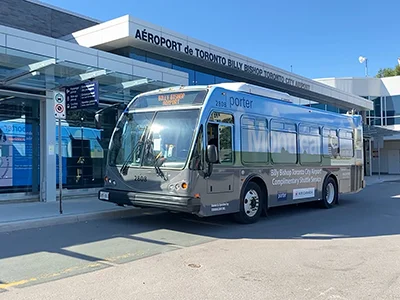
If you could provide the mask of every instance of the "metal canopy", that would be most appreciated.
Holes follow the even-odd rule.
[[[104,95],[110,93],[112,93],[124,90],[128,90],[132,88],[136,88],[140,86],[155,82],[157,81],[146,78],[142,78],[144,79],[139,79],[130,81],[126,81],[115,85],[110,86],[108,89],[100,93],[100,95]]]
[[[44,91],[59,89],[78,84],[91,79],[96,79],[99,84],[100,105],[109,105],[117,103],[127,103],[139,93],[149,91],[155,89],[177,85],[176,83],[170,83],[132,74],[127,74],[104,68],[84,64],[72,61],[60,60],[20,50],[5,48],[0,46],[0,87],[4,90],[8,90],[10,95],[14,91],[23,91],[23,92],[43,95]]]
[[[46,60],[45,60],[30,64],[18,69],[14,70],[7,76],[2,80],[1,79],[0,84],[4,86],[11,85],[29,77],[40,75],[39,71],[44,69],[57,63],[56,59],[48,59]]]
[[[59,82],[58,88],[62,87],[66,87],[71,85],[78,84],[78,83],[94,79],[103,76],[108,75],[114,73],[114,72],[103,69],[99,69],[101,70],[90,71],[92,72],[82,73],[65,79]]]
[[[363,129],[364,137],[381,137],[397,135],[399,134],[399,131],[392,130],[384,127],[371,125],[365,125],[364,123]]]

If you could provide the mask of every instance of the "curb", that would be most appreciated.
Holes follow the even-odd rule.
[[[129,208],[127,209],[102,211],[96,212],[65,215],[27,220],[19,221],[14,221],[0,224],[0,233],[10,232],[28,229],[33,229],[43,227],[66,224],[77,223],[84,221],[87,221],[99,219],[108,219],[125,218],[132,217],[140,215],[144,213],[154,213],[158,211],[151,209]]]

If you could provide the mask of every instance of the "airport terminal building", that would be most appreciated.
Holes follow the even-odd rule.
[[[103,184],[105,161],[109,139],[121,110],[116,104],[129,102],[133,97],[142,92],[168,86],[210,84],[233,81],[241,81],[289,93],[298,105],[308,105],[342,113],[354,109],[373,125],[396,125],[397,116],[378,115],[377,103],[388,107],[388,95],[379,94],[375,97],[387,97],[379,101],[364,96],[373,95],[324,80],[313,80],[244,56],[153,24],[135,18],[129,15],[103,22],[33,0],[1,0],[0,13],[0,201],[31,199],[43,201],[56,201],[58,180],[58,143],[62,143],[62,181],[64,194],[70,195],[96,192]],[[58,140],[55,101],[62,95],[66,95],[85,84],[96,84],[97,107],[67,107],[57,113],[63,113],[61,141]],[[379,127],[367,127],[366,146],[371,145],[374,133],[392,132]],[[94,118],[96,110],[114,106],[102,115],[102,130],[95,129]]]
[[[373,109],[366,112],[365,120],[366,128],[370,128],[369,133],[375,135],[375,138],[370,139],[365,144],[365,167],[367,175],[380,173],[385,174],[400,174],[400,76],[383,78],[326,78],[316,79],[317,81],[350,93],[361,96],[373,102]],[[323,108],[323,104],[314,104],[315,107]]]

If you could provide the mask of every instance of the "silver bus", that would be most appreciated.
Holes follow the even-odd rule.
[[[339,194],[357,192],[364,188],[363,155],[363,136],[361,116],[350,113],[339,114],[294,104],[290,95],[248,84],[235,82],[203,86],[180,86],[143,93],[134,98],[127,106],[114,129],[109,147],[104,188],[99,191],[98,199],[124,206],[149,207],[195,214],[202,217],[226,214],[232,214],[239,223],[254,223],[272,207],[318,200],[323,208],[330,208],[337,204]]]

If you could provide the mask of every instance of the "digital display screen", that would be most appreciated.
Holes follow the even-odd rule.
[[[150,95],[140,96],[130,105],[128,109],[136,109],[143,108],[172,106],[189,105],[199,105],[203,104],[207,91],[208,90],[203,90],[199,91],[183,91],[168,93],[156,94]]]

